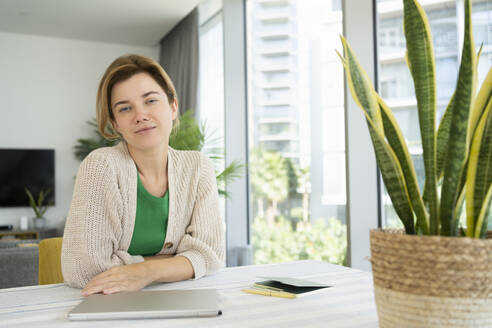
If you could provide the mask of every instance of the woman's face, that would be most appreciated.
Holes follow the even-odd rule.
[[[113,124],[114,129],[121,134],[129,146],[141,150],[148,150],[156,148],[168,143],[173,121],[177,116],[178,107],[175,99],[170,105],[166,94],[159,84],[147,73],[138,73],[126,80],[118,83],[113,86],[111,94],[111,106],[115,120]]]

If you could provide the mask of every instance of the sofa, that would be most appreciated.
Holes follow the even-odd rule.
[[[0,240],[0,288],[8,288],[35,285],[38,285],[38,264],[39,254],[37,245],[40,240],[10,240],[6,241]]]

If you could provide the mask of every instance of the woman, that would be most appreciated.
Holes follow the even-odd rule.
[[[169,282],[202,277],[223,267],[225,254],[224,229],[219,210],[218,194],[213,166],[208,158],[196,151],[177,151],[168,146],[169,138],[174,122],[178,120],[178,105],[177,96],[172,82],[161,66],[151,59],[137,55],[127,55],[116,59],[107,69],[100,83],[97,96],[97,116],[99,132],[107,139],[122,138],[121,142],[113,147],[100,148],[90,153],[80,165],[64,233],[61,262],[64,279],[69,286],[83,288],[83,296],[98,293],[110,294],[116,292],[138,290],[153,282]],[[116,133],[108,129],[110,123]]]

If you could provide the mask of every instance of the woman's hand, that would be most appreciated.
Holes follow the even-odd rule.
[[[135,291],[139,290],[153,282],[151,273],[148,266],[144,262],[140,263],[114,267],[106,271],[95,276],[85,287],[82,292],[82,296],[88,296],[97,293],[110,294],[125,291]]]
[[[86,286],[82,292],[82,296],[87,296],[97,293],[110,294],[125,291],[135,291],[139,290],[153,282],[171,282],[194,278],[194,270],[192,264],[187,258],[182,256],[156,255],[157,256],[145,257],[145,261],[140,263],[114,267],[102,273],[95,276]]]

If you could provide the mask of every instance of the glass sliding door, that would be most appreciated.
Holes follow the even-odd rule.
[[[250,217],[254,264],[282,262],[303,259],[315,259],[340,264],[345,264],[347,242],[345,221],[346,217],[344,102],[343,68],[334,50],[341,50],[338,35],[343,34],[341,0],[297,0],[247,0],[247,58],[249,173],[252,193],[250,198],[252,210]]]
[[[199,72],[198,109],[195,115],[198,121],[203,127],[205,134],[205,140],[204,147],[202,151],[214,159],[213,161],[215,166],[216,172],[221,172],[225,169],[224,150],[224,84],[223,39],[222,6],[222,1],[218,0],[205,0],[200,3],[199,10]],[[225,199],[221,197],[221,205],[222,217],[225,217]],[[225,186],[222,181],[218,181],[218,185],[219,189],[223,190]]]

